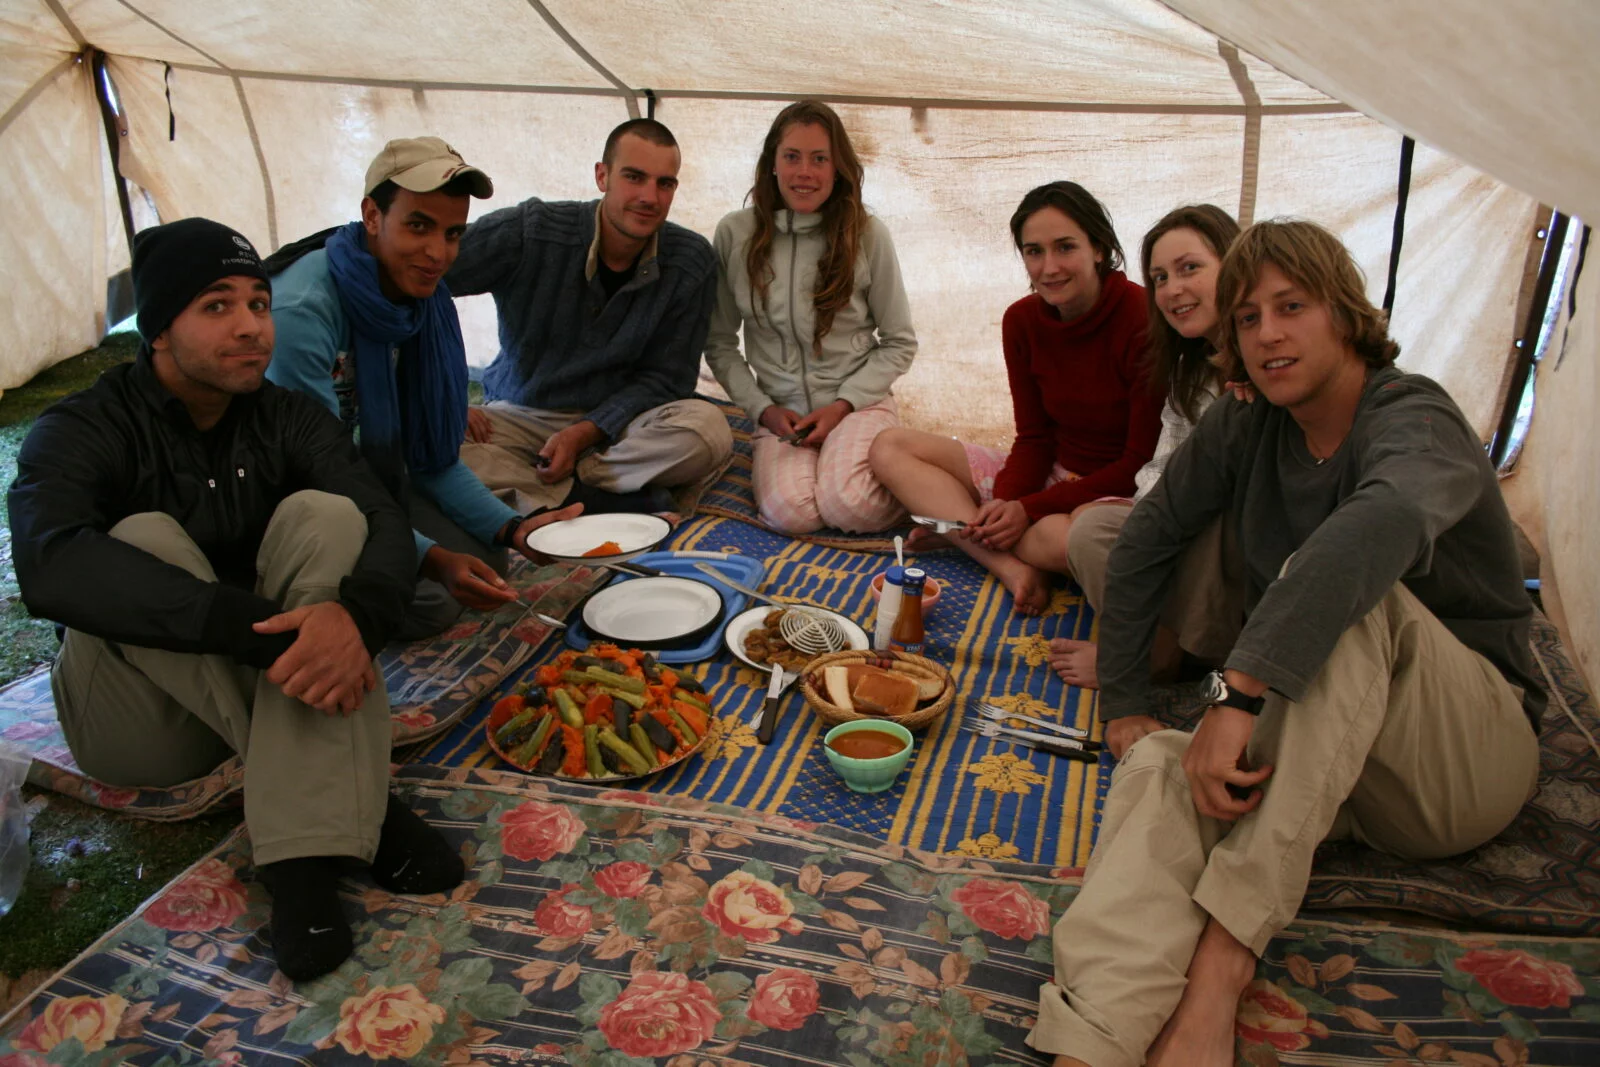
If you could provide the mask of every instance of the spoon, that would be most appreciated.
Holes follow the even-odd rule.
[[[903,551],[904,541],[902,536],[897,534],[893,539],[895,551],[897,566],[904,567]]]
[[[541,622],[556,629],[568,629],[568,624],[551,616],[540,613],[534,613],[534,617]]]

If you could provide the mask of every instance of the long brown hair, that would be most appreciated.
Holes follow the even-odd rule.
[[[1191,423],[1198,420],[1197,406],[1208,382],[1219,372],[1229,381],[1241,376],[1233,369],[1231,360],[1224,366],[1213,363],[1213,348],[1204,337],[1186,338],[1173,327],[1158,308],[1151,270],[1151,259],[1155,245],[1162,236],[1177,229],[1191,229],[1200,236],[1220,262],[1241,232],[1239,225],[1225,210],[1210,204],[1184,205],[1168,213],[1144,236],[1141,247],[1141,258],[1147,301],[1149,352],[1152,388],[1167,394],[1174,408]]]
[[[833,190],[820,212],[827,245],[819,262],[813,298],[815,317],[813,352],[818,351],[839,310],[848,304],[854,292],[854,271],[867,218],[862,198],[863,170],[839,116],[824,102],[804,99],[784,108],[776,117],[764,141],[748,197],[756,212],[756,226],[746,252],[746,268],[751,287],[763,308],[767,306],[769,286],[775,274],[770,263],[776,228],[776,212],[785,206],[775,175],[776,155],[783,136],[793,125],[818,125],[827,130],[835,173]]]
[[[1075,181],[1060,180],[1036,187],[1027,192],[1010,219],[1010,228],[1017,250],[1022,250],[1022,229],[1027,220],[1040,210],[1053,207],[1064,214],[1083,230],[1092,247],[1103,257],[1097,265],[1097,273],[1102,281],[1113,271],[1123,267],[1125,257],[1108,211],[1100,201]]]
[[[1240,236],[1224,258],[1216,286],[1222,350],[1241,362],[1234,315],[1269,262],[1313,300],[1326,303],[1342,337],[1370,367],[1381,368],[1393,364],[1401,347],[1388,336],[1388,314],[1373,305],[1366,295],[1364,275],[1340,239],[1316,223],[1300,219],[1278,218],[1254,224]]]

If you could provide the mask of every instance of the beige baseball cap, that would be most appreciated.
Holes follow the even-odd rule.
[[[364,194],[369,195],[378,185],[387,180],[412,192],[433,192],[461,174],[471,177],[471,195],[480,199],[491,198],[493,191],[492,181],[482,170],[468,165],[457,151],[442,139],[435,137],[420,137],[390,140],[376,157],[366,172]]]

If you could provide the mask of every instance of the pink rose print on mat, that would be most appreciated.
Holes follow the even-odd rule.
[[[445,1022],[445,1009],[428,1001],[415,985],[409,983],[396,987],[376,986],[360,996],[349,997],[340,1005],[340,1018],[333,1037],[351,1055],[366,1055],[375,1060],[394,1058],[404,1060],[417,1055],[431,1040],[435,1028]]]
[[[138,789],[111,786],[93,781],[90,786],[95,799],[99,806],[109,809],[120,809],[133,803],[137,798],[139,793]]]
[[[595,872],[594,876],[595,884],[600,891],[614,898],[629,899],[637,897],[649,882],[653,870],[648,865],[635,861],[622,861],[612,863]]]
[[[460,641],[471,637],[478,633],[484,624],[480,621],[469,621],[465,622],[459,622],[440,634],[434,640],[441,641]]]
[[[437,720],[432,711],[426,708],[414,708],[393,715],[394,721],[414,731],[428,728],[434,725]]]
[[[747,1012],[748,1017],[773,1030],[795,1030],[801,1028],[809,1017],[818,1010],[820,997],[819,985],[811,975],[791,968],[778,968],[759,977],[754,983]]]
[[[534,923],[540,933],[546,936],[567,939],[582,937],[592,929],[592,908],[569,903],[566,899],[567,893],[580,888],[576,883],[568,883],[559,890],[548,893],[534,910]]]
[[[646,1058],[676,1055],[696,1048],[710,1038],[721,1017],[715,997],[705,984],[675,972],[646,972],[636,976],[617,998],[602,1008],[598,1025],[609,1044],[627,1055]]]
[[[143,918],[152,925],[168,931],[205,932],[228,926],[235,922],[248,908],[247,894],[234,869],[220,859],[213,858],[204,861],[187,876],[166,891],[146,909]]]
[[[501,814],[502,848],[505,854],[519,860],[544,862],[573,848],[586,831],[586,825],[566,806],[535,800],[531,800]]]
[[[0,1067],[55,1067],[45,1059],[26,1052],[14,1052],[0,1057]]]
[[[951,893],[951,900],[960,906],[966,917],[983,930],[1001,937],[1028,940],[1049,932],[1049,907],[1045,902],[1015,883],[979,878],[974,878]]]
[[[1269,1044],[1280,1051],[1291,1052],[1306,1048],[1314,1037],[1327,1037],[1329,1032],[1323,1024],[1309,1017],[1305,1008],[1274,984],[1264,979],[1256,979],[1249,984],[1240,999],[1236,1019],[1236,1032],[1247,1042]]]
[[[58,728],[55,722],[17,722],[0,731],[0,737],[14,741],[22,741],[35,740],[55,734]]]
[[[1513,950],[1472,950],[1455,961],[1458,969],[1474,976],[1487,992],[1508,1005],[1541,1009],[1570,1007],[1572,997],[1584,995],[1584,987],[1570,966],[1560,962],[1545,960],[1519,949]]]
[[[114,994],[101,998],[87,995],[51,1000],[25,1028],[13,1043],[15,1048],[28,1052],[48,1053],[58,1045],[72,1038],[77,1038],[86,1053],[103,1050],[114,1036],[128,1005],[122,997]]]
[[[796,935],[804,931],[804,925],[793,917],[793,905],[781,888],[741,870],[729,874],[710,888],[701,914],[730,936],[741,936],[750,944],[770,943],[779,940],[780,931]]]

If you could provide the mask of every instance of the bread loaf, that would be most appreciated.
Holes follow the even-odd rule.
[[[918,684],[909,677],[877,668],[864,666],[859,672],[852,666],[853,683],[850,694],[857,712],[879,715],[896,716],[908,714],[915,710],[919,699]]]

